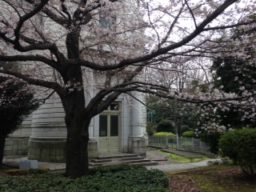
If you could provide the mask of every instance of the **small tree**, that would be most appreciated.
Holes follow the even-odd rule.
[[[29,114],[33,110],[38,106],[37,102],[33,98],[33,93],[25,82],[12,78],[5,76],[0,76],[0,126],[1,124],[0,131],[0,168],[2,164],[4,152],[5,140],[9,133],[10,133],[16,129],[18,124],[22,121],[23,117]]]

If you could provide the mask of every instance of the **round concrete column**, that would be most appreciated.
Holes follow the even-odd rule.
[[[145,103],[144,102],[144,97],[141,93],[137,93],[137,92],[132,95],[137,99],[132,98],[131,111],[131,136],[134,137],[143,137],[145,133],[146,121],[146,109],[145,107],[141,102]]]
[[[131,101],[131,110],[130,108],[131,116],[130,114],[131,120],[131,128],[129,140],[129,152],[135,153],[138,154],[145,154],[146,140],[146,108],[141,102],[145,103],[145,97],[142,93],[136,92],[132,95],[136,98],[132,98]]]
[[[22,123],[18,126],[18,129],[13,132],[13,133],[9,135],[5,142],[5,156],[27,156],[28,150],[28,140],[31,133],[31,115],[30,115],[24,119]]]
[[[28,155],[29,159],[36,159],[40,161],[63,162],[65,161],[65,157],[64,153],[65,149],[66,133],[66,129],[64,121],[65,116],[63,107],[61,101],[57,95],[53,95],[52,97],[45,102],[45,104],[41,105],[38,110],[35,111],[32,116],[31,133],[29,140],[29,151]]]

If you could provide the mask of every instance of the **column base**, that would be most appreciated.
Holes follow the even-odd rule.
[[[36,160],[40,161],[51,162],[65,162],[65,145],[66,139],[62,138],[30,138],[29,141],[29,146],[28,159]]]
[[[48,138],[42,139],[34,138],[30,138],[29,142],[28,159],[49,162],[65,162],[65,145],[66,139],[62,138]],[[96,140],[90,139],[88,145],[88,153],[89,159],[98,157],[98,144]]]
[[[129,137],[128,140],[128,147],[129,153],[135,153],[133,154],[144,155],[142,156],[146,155],[146,139],[143,137]]]
[[[98,142],[94,139],[89,139],[88,148],[88,155],[89,159],[95,158],[98,157]]]
[[[28,137],[14,137],[10,136],[12,137],[7,137],[5,143],[4,155],[7,156],[27,156],[28,152]]]

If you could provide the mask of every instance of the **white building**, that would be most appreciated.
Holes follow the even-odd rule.
[[[96,157],[100,155],[123,153],[129,153],[144,154],[147,137],[146,130],[146,109],[140,101],[144,102],[144,96],[140,93],[133,92],[133,97],[122,95],[106,110],[99,115],[95,116],[91,122],[89,130],[89,157]],[[20,128],[12,134],[6,144],[6,155],[27,155],[31,159],[35,159],[43,161],[52,161],[59,162],[64,161],[64,154],[66,135],[66,130],[64,120],[64,111],[58,95],[54,95],[43,104],[29,117],[24,121]],[[137,40],[140,35],[142,39],[143,31],[129,32],[124,35],[117,36],[115,43],[115,50],[112,52],[133,52],[133,56],[144,51],[144,44]],[[84,78],[85,100],[88,102],[97,92],[106,77],[102,74],[87,70],[84,74]],[[127,10],[123,11],[115,18],[116,22],[129,17],[139,23],[138,16],[134,13],[138,11],[135,0],[125,0]],[[106,60],[112,59],[109,49],[109,44],[105,43],[100,46],[92,47],[90,50],[95,59],[106,56]],[[98,17],[103,28],[111,28],[109,21],[104,17]],[[93,36],[86,32],[82,36],[91,40]],[[44,20],[44,25],[51,25],[51,24]],[[55,33],[58,33],[58,28],[56,28]],[[117,78],[112,81],[117,81]]]

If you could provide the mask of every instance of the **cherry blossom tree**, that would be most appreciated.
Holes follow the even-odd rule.
[[[88,174],[88,153],[87,148],[89,136],[88,129],[91,119],[105,109],[121,94],[131,93],[135,91],[144,92],[169,98],[176,98],[175,88],[158,79],[160,71],[176,71],[180,68],[174,66],[181,65],[193,58],[200,56],[207,57],[209,43],[215,44],[211,41],[226,34],[231,27],[251,25],[255,20],[241,21],[241,17],[254,11],[254,1],[249,2],[234,0],[199,0],[167,1],[141,0],[129,0],[125,1],[113,0],[28,0],[21,1],[11,0],[1,0],[0,5],[0,36],[1,46],[0,61],[18,61],[27,64],[25,68],[30,70],[29,74],[25,69],[22,73],[1,68],[0,72],[17,77],[31,84],[48,88],[54,90],[59,96],[62,102],[66,116],[65,121],[67,129],[66,175],[74,178]],[[93,73],[99,76],[97,88],[99,91],[91,98],[86,98],[84,94],[88,85],[85,79]],[[178,100],[189,100],[179,96]],[[50,75],[52,70],[55,74],[54,78]]]

